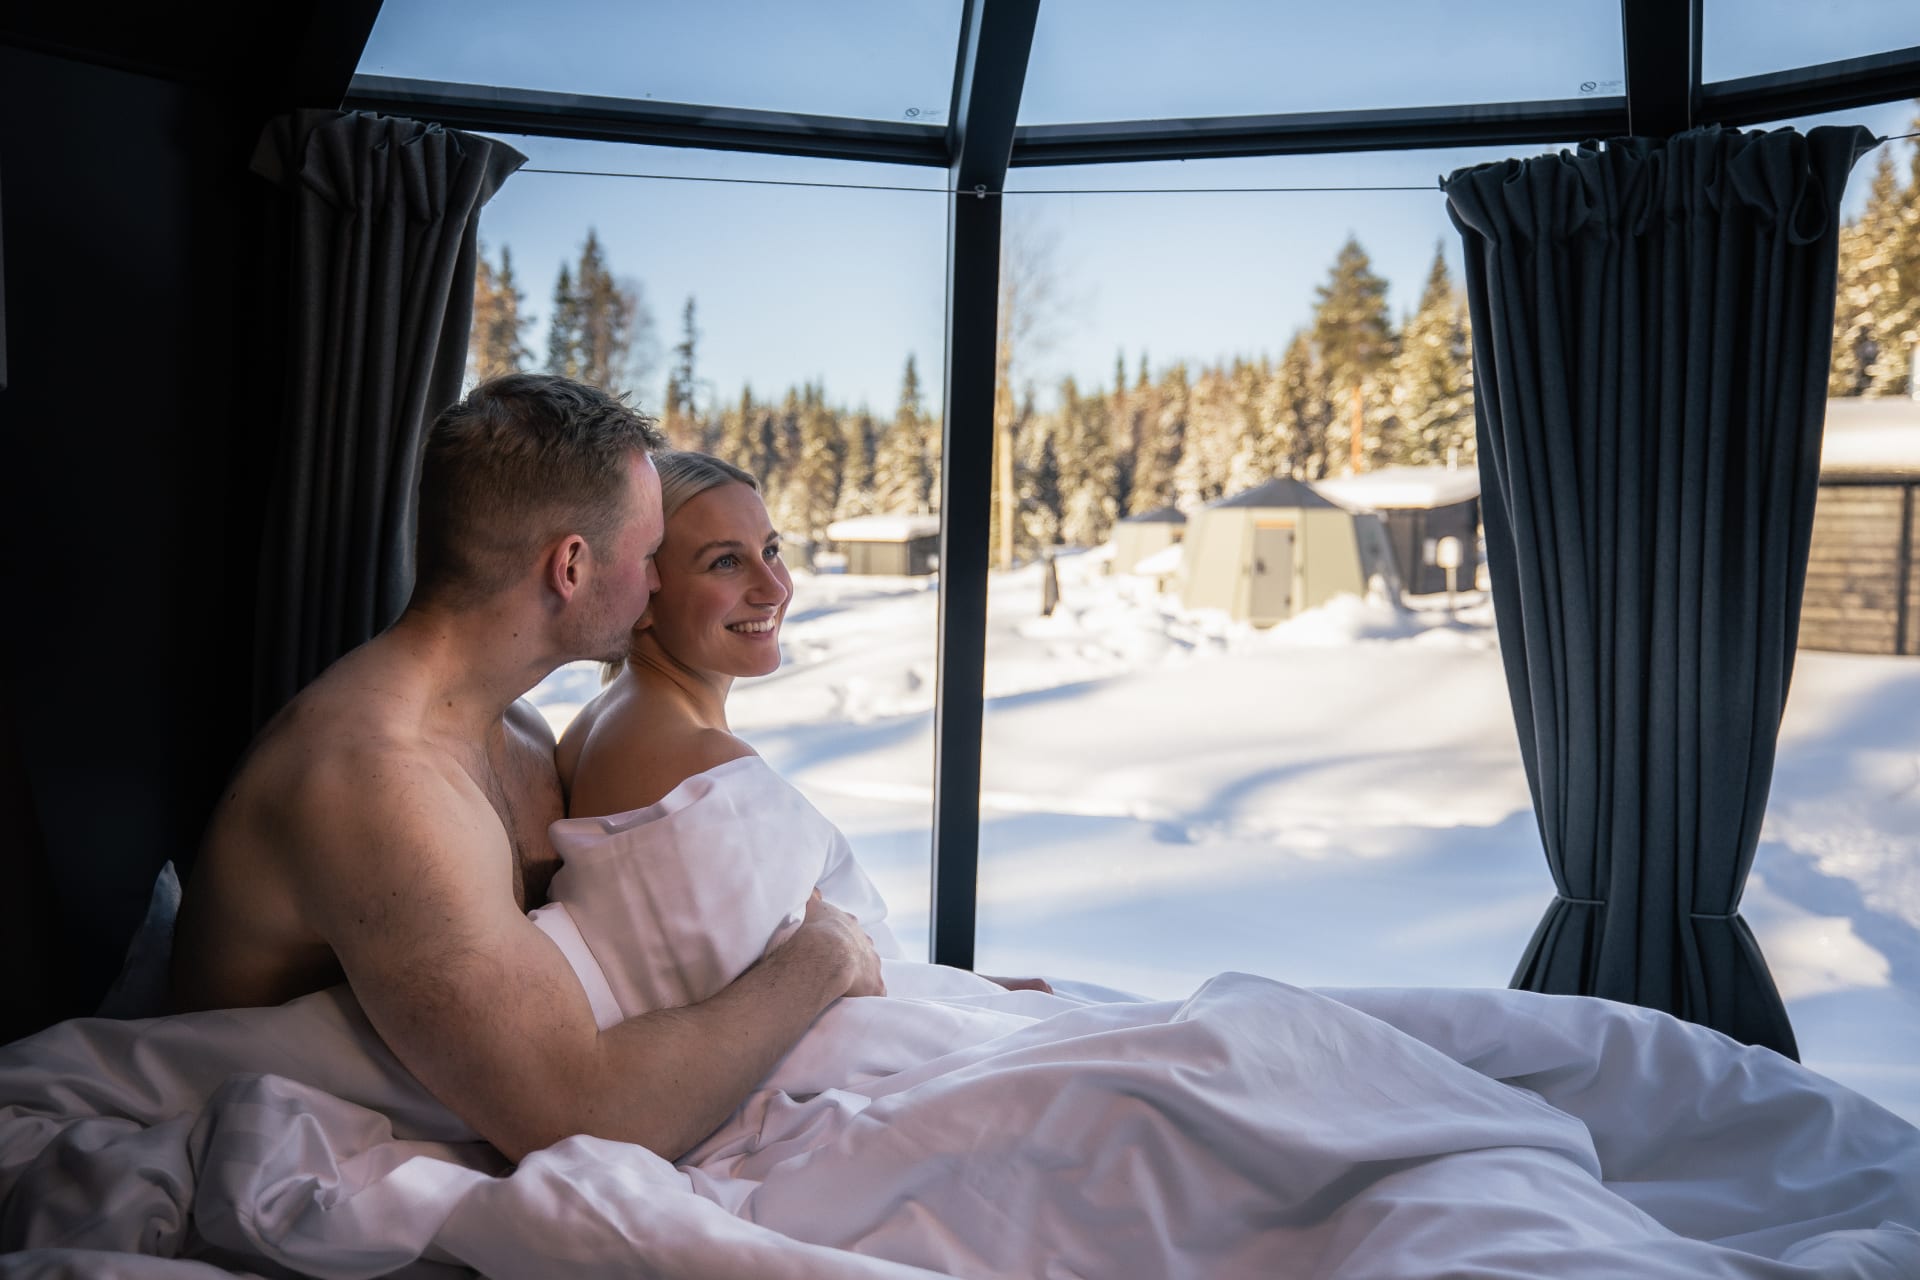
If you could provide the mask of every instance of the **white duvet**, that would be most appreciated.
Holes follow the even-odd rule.
[[[998,989],[966,973],[890,960],[889,998],[839,1001],[729,1121],[677,1167],[631,1145],[575,1137],[508,1169],[398,1068],[341,989],[280,1007],[132,1023],[77,1020],[0,1051],[0,1247],[7,1276],[206,1275],[209,1263],[267,1275],[365,1276],[471,1268],[491,1276],[824,1277],[828,1276],[1187,1277],[1920,1277],[1920,1131],[1788,1060],[1659,1014],[1602,1001],[1502,991],[1306,991],[1248,975],[1221,975],[1182,1002],[1098,1002]],[[650,811],[555,829],[568,860],[543,918],[606,1016],[675,982],[694,990],[756,957],[819,880],[884,934],[879,905],[828,823],[754,760],[721,768]],[[774,885],[708,934],[672,903],[673,885],[745,874]]]

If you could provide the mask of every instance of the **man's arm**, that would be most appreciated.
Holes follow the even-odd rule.
[[[853,920],[824,903],[811,903],[801,929],[732,985],[703,1004],[646,1014],[599,1032],[581,987],[559,950],[515,906],[506,838],[482,799],[477,805],[429,761],[382,762],[374,778],[313,778],[304,799],[336,817],[302,863],[314,869],[307,886],[316,919],[375,1029],[428,1090],[513,1160],[579,1132],[637,1143],[676,1159],[725,1119],[833,999],[882,991],[877,956]]]

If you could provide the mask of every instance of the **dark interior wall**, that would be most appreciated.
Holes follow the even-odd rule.
[[[260,117],[236,112],[217,90],[0,43],[0,247],[4,247],[9,386],[0,393],[0,527],[4,532],[6,722],[35,812],[7,822],[0,928],[36,928],[53,935],[44,990],[9,994],[3,1030],[91,1009],[113,976],[159,865],[188,860],[213,797],[245,741],[261,476],[278,399],[260,273],[264,194],[244,165]],[[45,854],[35,859],[34,824]]]

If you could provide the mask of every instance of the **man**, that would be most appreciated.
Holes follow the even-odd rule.
[[[346,980],[378,1034],[432,1093],[513,1160],[577,1132],[636,1142],[674,1159],[719,1124],[835,997],[882,992],[878,957],[852,918],[816,900],[799,931],[726,990],[704,1004],[646,1015],[600,1032],[567,961],[524,912],[541,900],[555,864],[544,830],[562,809],[545,723],[516,699],[564,661],[621,656],[657,582],[652,560],[663,533],[658,479],[648,453],[662,442],[651,423],[601,391],[565,379],[521,373],[486,382],[433,423],[422,460],[416,590],[398,622],[330,667],[262,730],[212,817],[177,924],[173,971],[176,1003],[185,1008],[275,1004]]]

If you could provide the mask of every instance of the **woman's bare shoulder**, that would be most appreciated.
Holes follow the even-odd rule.
[[[596,816],[626,812],[657,803],[688,778],[728,762],[755,754],[744,741],[725,731],[700,726],[671,713],[648,715],[642,699],[614,699],[601,707],[567,762],[568,738],[562,738],[563,776],[570,774],[567,811],[570,817]]]

